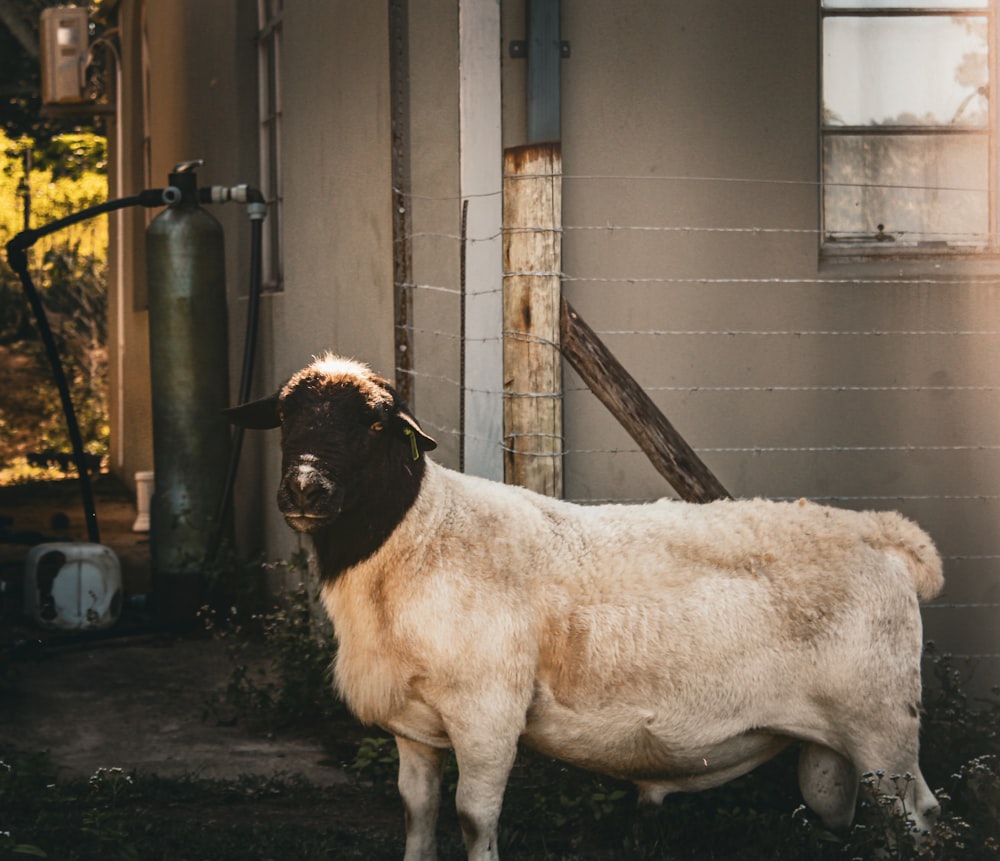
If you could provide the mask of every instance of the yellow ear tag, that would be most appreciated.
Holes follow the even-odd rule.
[[[412,460],[417,461],[420,457],[420,453],[415,433],[412,428],[408,427],[404,429],[404,434],[410,438],[412,454]]]

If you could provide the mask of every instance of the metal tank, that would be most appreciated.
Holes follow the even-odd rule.
[[[216,522],[225,484],[231,444],[230,429],[222,415],[229,396],[227,325],[223,230],[218,221],[199,205],[195,163],[184,163],[171,172],[166,197],[170,205],[149,224],[146,235],[155,488],[150,506],[154,602],[164,622],[191,623],[206,596],[205,564],[214,540],[225,525]]]

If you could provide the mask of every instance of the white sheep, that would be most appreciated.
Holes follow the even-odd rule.
[[[839,510],[806,502],[722,501],[701,506],[668,500],[644,505],[579,506],[448,470],[424,456],[435,446],[386,381],[358,363],[328,355],[296,374],[275,396],[230,410],[232,420],[247,427],[282,427],[283,474],[277,500],[289,525],[313,538],[323,580],[322,597],[338,638],[335,684],[358,719],[391,731],[400,749],[399,788],[406,808],[406,861],[436,858],[435,831],[445,750],[454,748],[459,770],[456,802],[469,859],[496,859],[498,822],[505,787],[519,743],[575,765],[636,782],[642,800],[659,803],[668,792],[704,790],[743,775],[794,742],[800,743],[799,780],[804,799],[829,828],[846,828],[853,819],[860,774],[876,770],[914,776],[899,803],[920,830],[928,829],[939,807],[918,766],[922,631],[918,602],[934,597],[943,586],[940,560],[928,535],[898,514]]]

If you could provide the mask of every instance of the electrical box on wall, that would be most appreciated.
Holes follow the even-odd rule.
[[[89,44],[89,26],[87,9],[79,7],[55,7],[42,10],[40,25],[40,50],[43,105],[74,104],[86,101],[85,92],[85,67]]]

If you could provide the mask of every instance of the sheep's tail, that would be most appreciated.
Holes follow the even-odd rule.
[[[881,512],[879,518],[883,541],[887,542],[887,549],[891,548],[903,555],[912,579],[913,585],[920,601],[925,602],[937,597],[943,589],[944,583],[942,560],[930,536],[914,522],[895,512]]]

